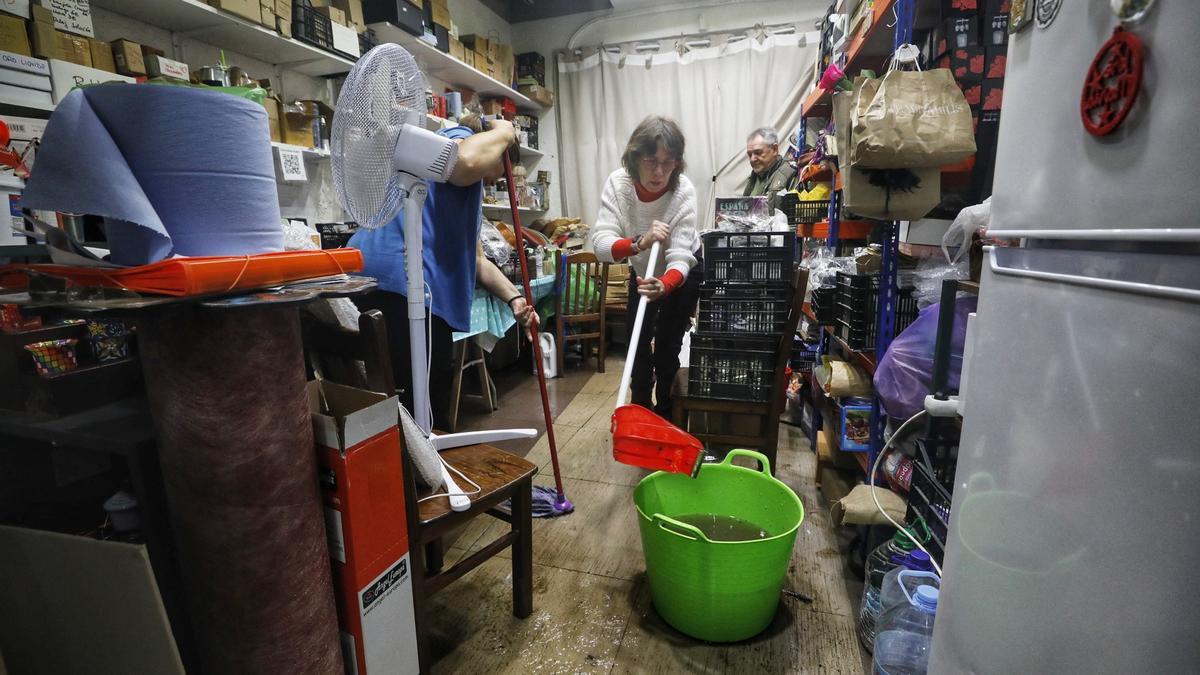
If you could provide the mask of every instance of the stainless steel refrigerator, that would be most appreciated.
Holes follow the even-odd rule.
[[[1058,14],[1047,27],[1031,25],[1010,38],[993,199],[992,234],[1025,239],[1022,248],[995,248],[986,254],[978,310],[970,322],[963,382],[963,423],[942,588],[932,647],[930,673],[1182,673],[1200,670],[1200,327],[1200,1],[1157,0],[1140,23],[1128,27],[1144,44],[1144,69],[1138,97],[1122,126],[1100,138],[1083,129],[1080,100],[1090,63],[1119,23],[1108,0],[1062,0]]]

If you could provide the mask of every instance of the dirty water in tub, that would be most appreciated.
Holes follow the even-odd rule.
[[[700,513],[675,516],[675,520],[697,527],[707,537],[712,541],[729,542],[749,541],[768,538],[768,534],[763,528],[750,522],[732,516]]]

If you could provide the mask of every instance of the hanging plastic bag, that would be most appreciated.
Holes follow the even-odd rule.
[[[952,264],[956,263],[969,251],[973,235],[977,232],[984,233],[989,225],[991,216],[990,196],[980,204],[963,208],[943,236],[942,243],[942,249],[947,261]],[[956,254],[952,257],[949,250],[952,246],[957,248]]]
[[[888,72],[881,79],[868,81],[859,93],[852,111],[852,164],[860,168],[891,169],[939,168],[961,162],[977,151],[970,107],[948,68],[921,71],[918,62],[919,51],[912,45],[902,45],[890,60]],[[914,70],[901,69],[911,64]]]
[[[932,393],[933,365],[940,303],[921,309],[917,319],[892,342],[878,366],[873,379],[875,390],[888,416],[904,420],[924,409],[925,396]],[[951,357],[947,384],[952,391],[958,388],[962,364],[967,314],[976,310],[977,299],[974,295],[957,299],[951,341]]]

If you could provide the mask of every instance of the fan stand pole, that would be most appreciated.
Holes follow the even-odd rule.
[[[429,399],[428,346],[426,342],[426,327],[425,284],[423,262],[423,207],[429,191],[424,181],[413,178],[406,187],[408,195],[404,202],[404,228],[410,349],[413,404],[413,419],[428,437],[432,428],[432,419]]]

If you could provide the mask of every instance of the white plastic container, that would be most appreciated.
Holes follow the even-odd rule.
[[[899,582],[908,602],[891,608],[880,616],[873,655],[873,672],[877,675],[920,675],[927,672],[935,616],[940,592],[936,587],[919,582],[925,580],[914,576],[927,574],[905,570],[899,574]]]
[[[103,506],[115,531],[122,533],[139,530],[141,526],[138,502],[135,496],[123,490],[116,493],[104,502]]]

